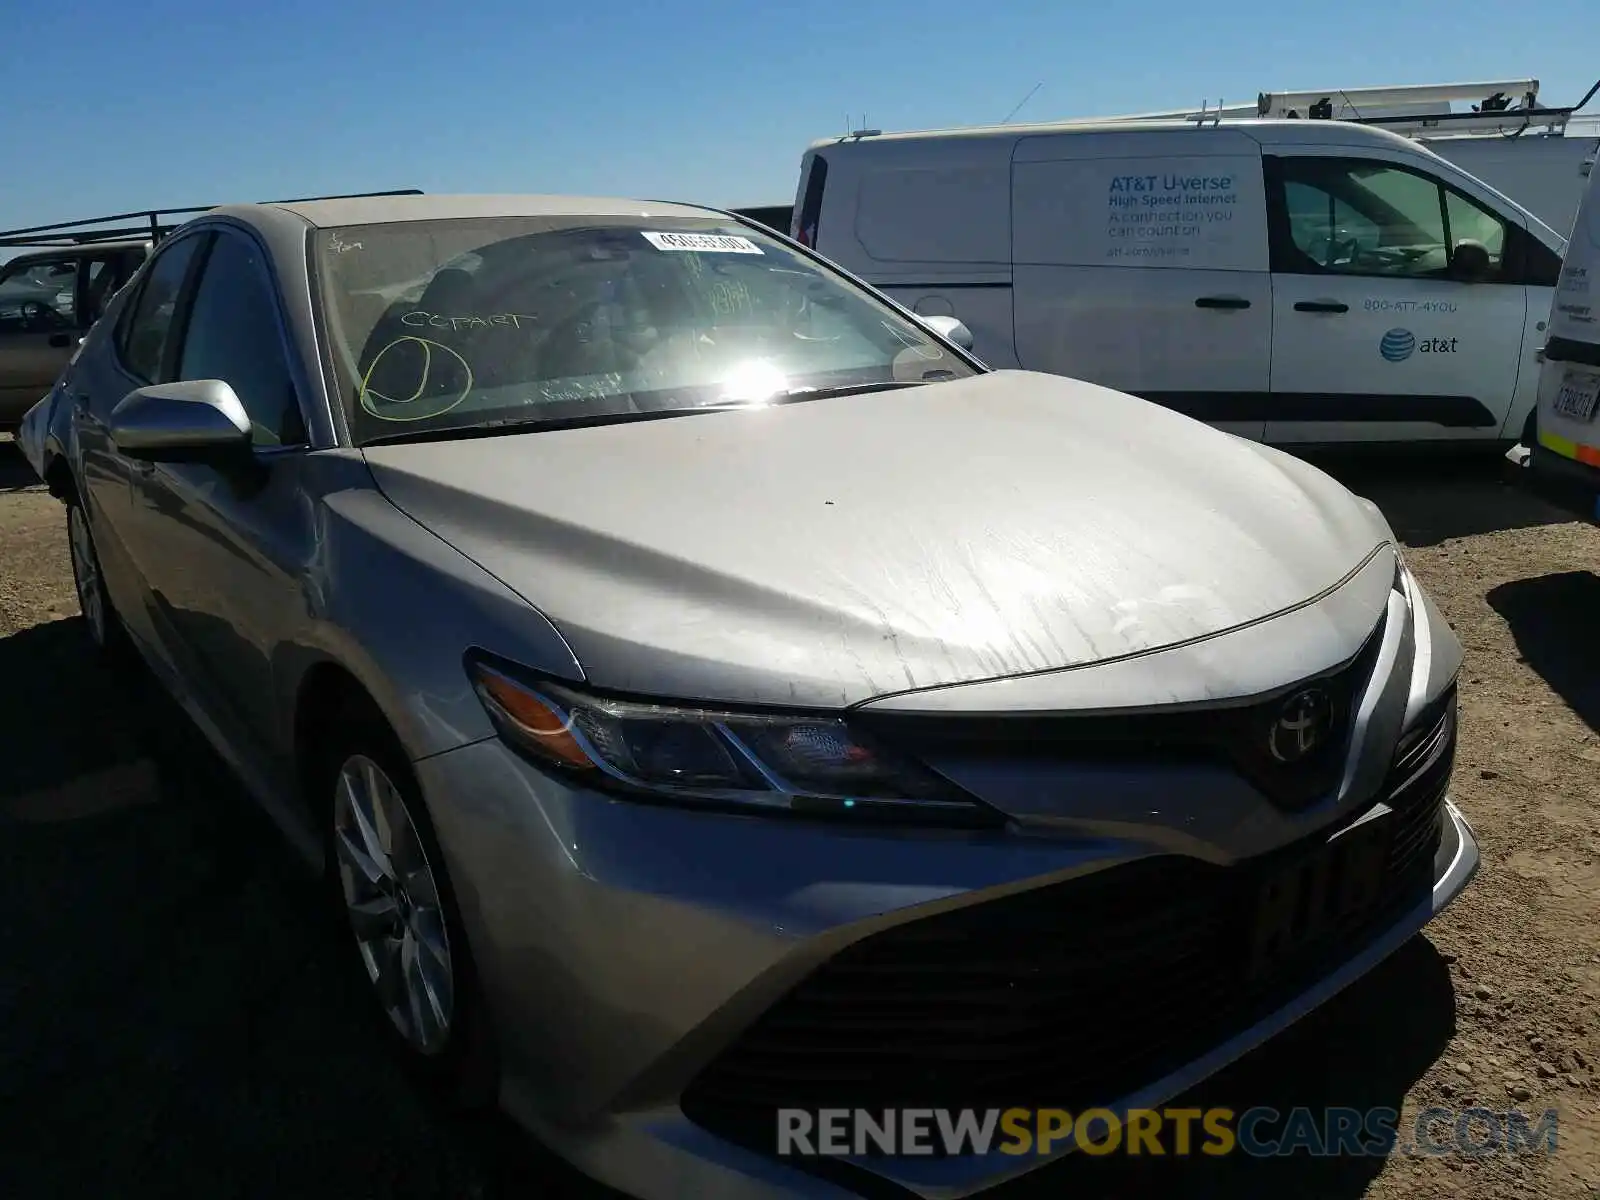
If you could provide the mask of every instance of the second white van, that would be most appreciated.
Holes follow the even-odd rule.
[[[924,317],[957,317],[972,331],[975,353],[991,365],[1064,374],[1144,397],[1253,439],[1282,444],[1462,442],[1504,447],[1529,434],[1538,385],[1538,361],[1566,242],[1518,204],[1412,140],[1372,127],[1337,121],[1265,120],[1220,126],[1167,121],[1009,126],[898,134],[868,132],[814,143],[803,156],[790,234]]]
[[[1572,478],[1600,496],[1600,432],[1595,425],[1600,404],[1600,282],[1600,171],[1595,171],[1577,214],[1552,310],[1536,420],[1536,437],[1530,444],[1534,470],[1553,476]]]

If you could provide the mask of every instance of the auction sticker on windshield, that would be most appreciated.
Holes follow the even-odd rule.
[[[764,252],[752,241],[742,236],[642,231],[642,236],[658,249],[672,251],[687,251],[721,253],[754,254],[759,255]]]
[[[1600,398],[1600,375],[1583,372],[1567,371],[1554,405],[1557,413],[1577,421],[1587,421],[1593,416],[1597,402]]]

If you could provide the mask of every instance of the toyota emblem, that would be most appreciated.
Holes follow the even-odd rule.
[[[1326,745],[1334,729],[1334,704],[1328,693],[1320,688],[1305,688],[1288,697],[1279,708],[1268,733],[1267,748],[1274,759],[1285,764],[1293,764],[1314,755]]]

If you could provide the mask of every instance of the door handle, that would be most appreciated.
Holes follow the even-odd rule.
[[[1234,310],[1247,309],[1252,305],[1249,300],[1241,297],[1231,296],[1206,296],[1195,299],[1195,307],[1205,309]]]
[[[1343,302],[1323,301],[1301,301],[1294,304],[1294,311],[1314,313],[1344,313],[1349,311],[1349,306]]]

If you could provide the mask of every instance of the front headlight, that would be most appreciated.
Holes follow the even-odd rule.
[[[836,717],[724,711],[591,695],[567,685],[537,679],[486,658],[469,657],[467,666],[476,691],[503,740],[542,763],[588,779],[595,786],[641,798],[658,798],[706,805],[855,819],[878,818],[970,826],[1000,824],[1003,817],[936,773],[869,740]]]

